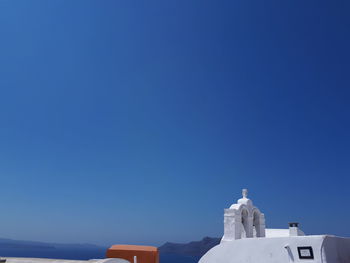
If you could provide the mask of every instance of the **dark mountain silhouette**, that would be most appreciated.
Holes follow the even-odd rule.
[[[208,250],[217,245],[220,243],[220,238],[205,237],[200,241],[195,241],[184,244],[178,243],[172,243],[168,242],[163,245],[159,248],[160,253],[165,254],[174,254],[190,256],[200,257],[205,254]]]

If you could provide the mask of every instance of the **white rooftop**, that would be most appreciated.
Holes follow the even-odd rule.
[[[199,263],[281,263],[285,262],[340,263],[350,263],[350,239],[327,235],[319,235],[307,236],[298,227],[298,223],[290,223],[289,229],[265,229],[265,216],[253,203],[248,197],[248,191],[243,189],[241,198],[229,208],[224,210],[224,234],[222,238],[221,243],[210,250],[200,259]]]

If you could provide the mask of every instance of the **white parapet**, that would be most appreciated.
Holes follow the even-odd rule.
[[[72,260],[56,259],[36,258],[22,258],[6,257],[8,258],[3,258],[1,259],[6,259],[6,263],[130,263],[128,260],[116,258],[99,259],[83,260]]]

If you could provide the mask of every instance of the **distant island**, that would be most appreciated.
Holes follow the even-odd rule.
[[[103,248],[93,244],[68,244],[54,243],[50,243],[34,241],[29,241],[17,240],[0,238],[0,249],[8,248],[19,249],[98,249],[98,248],[102,249]]]
[[[173,254],[189,256],[201,257],[202,256],[209,250],[213,247],[219,244],[221,239],[220,238],[206,237],[199,241],[195,241],[184,244],[178,243],[172,243],[168,242],[158,248],[161,254]]]
[[[104,258],[106,251],[106,247],[97,246],[92,244],[69,244],[51,243],[32,241],[28,241],[16,240],[0,238],[0,257],[33,257],[46,258],[69,259],[79,259],[84,260],[89,259]]]

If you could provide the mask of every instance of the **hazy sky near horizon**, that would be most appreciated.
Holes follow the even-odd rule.
[[[350,236],[349,222],[350,182],[350,73],[350,2],[346,0],[331,1],[279,0],[262,1],[150,0],[145,1],[109,0],[100,1],[80,0],[43,1],[35,0],[0,0],[0,237],[17,239],[59,242],[85,242],[108,245],[115,243],[158,245],[166,241],[185,242],[208,236],[221,236],[223,231],[223,210],[240,197],[242,188],[248,188],[252,199],[265,214],[268,228],[286,228],[289,221],[299,221],[304,231],[311,234],[325,233]]]

